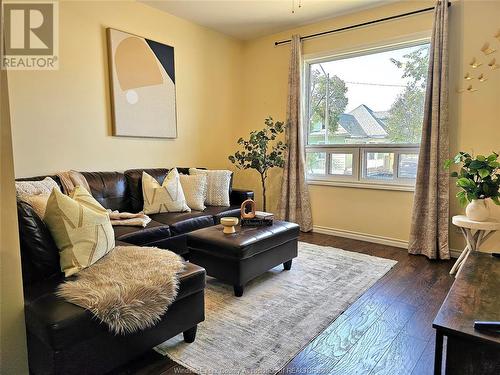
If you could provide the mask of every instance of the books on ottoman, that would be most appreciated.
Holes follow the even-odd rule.
[[[270,213],[259,211],[255,211],[255,217],[253,218],[242,218],[241,221],[241,226],[270,226],[273,224],[274,216],[272,213]]]

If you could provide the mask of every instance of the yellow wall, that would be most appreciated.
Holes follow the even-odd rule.
[[[492,71],[485,66],[494,57],[500,62],[499,52],[492,56],[486,58],[480,50],[486,41],[500,51],[500,41],[492,37],[500,30],[500,1],[467,1],[452,5],[453,15],[450,21],[450,133],[450,150],[452,155],[462,150],[477,154],[488,154],[493,151],[500,152],[500,70]],[[463,77],[468,72],[475,76],[482,72],[487,75],[488,79],[485,83],[472,82],[479,90],[473,93],[457,93],[457,89],[462,88],[465,84]],[[500,233],[496,233],[482,246],[482,250],[491,251],[500,249]],[[464,244],[460,234],[453,230],[451,234],[451,247],[455,249],[462,248]],[[464,213],[463,208],[459,207],[454,196],[458,190],[453,185],[451,212],[455,214]],[[479,69],[471,69],[469,65],[473,57],[484,63]],[[500,221],[500,206],[490,205],[493,217]]]
[[[307,34],[397,14],[433,5],[434,1],[401,2],[363,11],[246,42],[241,42],[139,3],[124,1],[99,2],[63,1],[60,5],[60,70],[53,72],[9,72],[16,176],[20,177],[53,172],[72,168],[82,170],[120,170],[136,167],[190,165],[235,169],[227,160],[227,155],[236,149],[236,139],[254,129],[262,128],[264,118],[271,114],[276,119],[285,119],[289,46],[274,47],[274,40],[288,39],[292,33]],[[121,29],[175,46],[176,64],[179,138],[175,140],[112,138],[105,31],[106,26]],[[478,92],[471,94],[457,94],[454,89],[461,85],[465,65],[473,55],[480,56],[479,48],[498,29],[499,3],[491,1],[455,2],[450,11],[450,100],[451,154],[461,149],[484,153],[500,148],[498,129],[500,87],[498,83],[500,71],[496,71]],[[407,192],[310,185],[315,226],[351,233],[360,233],[404,243],[408,239],[413,193]],[[432,25],[432,13],[428,13],[310,40],[304,42],[304,54],[350,49],[429,30]],[[236,171],[235,186],[252,188],[260,194],[258,175],[252,171]],[[274,170],[269,179],[269,209],[274,211],[280,189],[280,171]],[[452,249],[462,248],[463,243],[460,235],[452,229]],[[484,246],[490,250],[500,240],[498,234]],[[452,214],[462,212],[452,197]]]
[[[25,330],[23,294],[19,247],[19,242],[15,196],[13,160],[11,130],[9,118],[9,104],[6,71],[0,70],[0,127],[0,155],[1,159],[0,168],[0,237],[1,241],[0,258],[0,373],[6,375],[28,374]]]
[[[9,71],[16,176],[20,177],[71,169],[84,170],[121,170],[137,167],[172,166],[199,166],[216,167],[227,157],[229,140],[227,129],[231,128],[238,113],[238,95],[240,91],[241,43],[231,38],[139,3],[131,1],[61,1],[60,6],[60,69],[56,71]],[[175,46],[178,129],[178,140],[120,138],[111,136],[111,120],[105,27],[112,27]]]
[[[480,58],[479,49],[487,38],[493,42],[492,36],[497,31],[500,14],[500,3],[489,1],[477,1],[455,4],[450,10],[451,25],[450,36],[450,64],[453,68],[450,77],[451,154],[461,149],[484,153],[500,149],[500,133],[498,126],[500,115],[500,72],[495,74],[484,88],[472,95],[456,94],[455,87],[462,81],[463,73],[457,67],[465,64],[473,54]],[[243,53],[244,69],[242,124],[234,129],[234,138],[244,135],[250,130],[261,127],[263,119],[270,114],[279,119],[285,119],[286,105],[289,46],[274,47],[274,41],[288,39],[294,33],[304,35],[384,17],[430,6],[435,2],[412,1],[399,3],[368,10],[246,42]],[[310,185],[314,225],[352,234],[366,234],[378,238],[395,240],[402,245],[408,240],[411,216],[413,193],[409,192]],[[432,28],[432,12],[305,41],[303,45],[303,54],[310,54],[343,50],[385,41],[390,41],[403,35],[424,32]],[[253,172],[237,173],[236,184],[240,186],[250,186],[259,193],[259,183]],[[275,209],[280,188],[280,173],[276,171],[271,176],[271,210]],[[461,236],[452,229],[452,248],[457,249],[463,246]],[[485,249],[492,249],[500,240],[498,235],[485,244]],[[452,214],[462,212],[452,196],[453,203]]]

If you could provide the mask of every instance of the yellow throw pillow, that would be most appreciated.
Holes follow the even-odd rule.
[[[179,174],[176,168],[170,170],[161,185],[151,176],[144,171],[142,175],[142,183],[144,206],[142,211],[146,214],[153,214],[165,212],[189,212],[192,210],[188,207],[180,180]]]
[[[67,196],[54,188],[47,202],[44,220],[52,235],[60,253],[60,259],[61,269],[66,276],[70,276],[91,265],[108,253],[115,245],[114,232],[111,225],[108,212],[83,187],[77,186],[73,191],[71,196]]]

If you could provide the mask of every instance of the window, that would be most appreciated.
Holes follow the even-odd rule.
[[[304,123],[307,141],[306,148],[306,168],[308,180],[321,180],[367,184],[412,186],[415,182],[423,118],[429,50],[429,40],[421,40],[326,58],[305,61],[305,114]]]

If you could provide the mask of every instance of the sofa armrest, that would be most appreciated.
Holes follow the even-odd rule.
[[[250,190],[238,189],[232,189],[232,191],[230,195],[230,202],[231,206],[241,206],[241,205],[245,200],[250,199],[254,199],[254,192]]]

